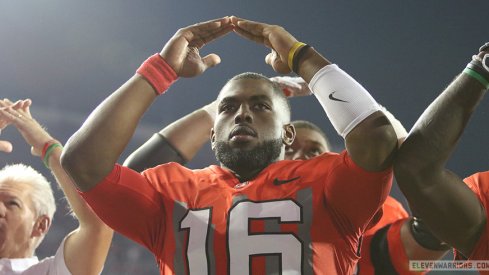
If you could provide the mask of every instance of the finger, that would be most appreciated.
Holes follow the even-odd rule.
[[[17,101],[10,106],[10,107],[14,109],[18,109],[21,108],[22,104],[22,100],[17,100]]]
[[[202,60],[206,67],[207,68],[213,67],[217,65],[221,62],[221,60],[219,56],[215,54],[210,54],[202,58]]]
[[[12,151],[13,147],[11,143],[7,141],[1,140],[0,141],[0,151],[7,153],[13,152]]]
[[[263,23],[253,21],[240,18],[234,16],[231,20],[232,20],[234,25],[239,29],[245,30],[246,31],[255,35],[262,35],[264,27],[268,25]]]
[[[30,104],[27,106],[23,109],[22,109],[26,114],[28,117],[32,117],[31,113],[30,112],[30,107],[31,105]]]
[[[0,113],[2,118],[8,123],[13,123],[20,122],[24,117],[25,116],[16,110],[11,106],[9,107],[0,109]]]
[[[269,65],[272,65],[273,61],[272,63],[273,57],[273,53],[270,53],[266,55],[265,59],[265,63]]]
[[[291,70],[287,64],[283,62],[279,59],[275,59],[273,62],[272,66],[275,71],[282,74],[286,74],[291,72]]]
[[[13,105],[14,103],[13,102],[6,98],[4,98],[4,101],[9,105]]]
[[[25,110],[25,109],[29,107],[32,103],[31,99],[25,99],[22,101],[22,105],[21,109]]]
[[[279,58],[279,57],[277,53],[275,52],[277,51],[272,50],[265,58],[265,60],[266,64],[270,65],[274,65],[273,64],[277,58],[278,60]]]
[[[193,39],[189,44],[189,46],[194,46],[199,48],[199,49],[213,41],[226,35],[232,31],[234,30],[233,26],[229,25],[223,28],[212,31],[204,32],[196,32]]]
[[[486,53],[483,58],[482,61],[483,66],[488,72],[489,70],[489,53]]]
[[[266,38],[262,36],[257,36],[245,30],[237,28],[235,28],[234,31],[235,33],[244,38],[255,42],[259,44],[265,45],[266,47],[271,48],[271,46],[268,40],[264,39]]]
[[[231,25],[232,24],[231,20],[229,16],[225,16],[225,17],[215,19],[203,22],[198,23],[190,26],[189,27],[190,30],[207,30],[207,31],[220,28],[227,25]]]

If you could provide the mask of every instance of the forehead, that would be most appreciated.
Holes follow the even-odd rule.
[[[249,100],[256,99],[267,99],[274,102],[278,97],[274,96],[273,86],[267,81],[263,79],[257,79],[243,78],[229,81],[223,88],[220,93],[218,99],[220,102],[224,99]]]
[[[24,182],[15,181],[9,180],[5,180],[0,182],[0,196],[3,197],[16,197],[24,201],[26,201],[29,199],[29,195],[32,189],[32,186]]]
[[[312,143],[323,146],[325,148],[327,148],[327,143],[323,136],[315,130],[307,128],[296,128],[296,136],[294,142],[295,143]]]

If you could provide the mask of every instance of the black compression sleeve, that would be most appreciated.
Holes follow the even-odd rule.
[[[156,133],[144,144],[135,151],[124,161],[124,165],[136,171],[141,172],[148,168],[154,167],[158,165],[170,162],[176,162],[183,165],[187,162],[176,149],[167,141],[165,137],[158,133]]]
[[[393,275],[398,274],[392,264],[389,252],[387,236],[388,231],[391,225],[389,224],[376,232],[373,237],[370,244],[370,252],[372,265],[374,266],[375,274],[386,274]],[[361,269],[360,272],[361,275]]]

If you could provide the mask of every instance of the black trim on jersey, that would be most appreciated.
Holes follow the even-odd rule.
[[[260,254],[255,254],[249,255],[249,267],[250,275],[254,275],[250,272],[252,272],[252,264],[253,257],[257,257],[264,256],[262,257],[271,256],[277,256],[278,258],[278,275],[282,275],[283,274],[282,267],[282,258],[281,253],[264,253]],[[276,275],[275,273],[272,275]],[[301,272],[302,274],[302,271]]]
[[[388,246],[387,233],[391,225],[389,224],[376,232],[373,237],[370,245],[370,249],[371,261],[376,275],[396,275],[398,274],[392,264],[389,252]],[[359,267],[359,274],[361,274],[361,267]]]
[[[187,162],[180,153],[164,136],[159,133],[155,133],[151,138],[135,151],[124,161],[124,165],[138,172],[141,172],[147,169],[166,163],[171,162],[175,162],[179,163],[183,165]]]
[[[188,209],[188,210],[183,216],[179,223],[179,231],[186,231],[186,243],[183,245],[185,246],[184,251],[184,259],[186,266],[186,271],[189,275],[190,274],[189,265],[188,252],[189,242],[190,232],[190,228],[182,228],[181,224],[184,219],[186,218],[190,211],[196,211],[209,209],[209,218],[207,224],[208,227],[206,232],[205,249],[206,253],[207,269],[207,274],[211,274],[211,269],[210,256],[209,254],[214,252],[209,252],[209,234],[211,229],[212,219],[212,215],[213,207],[205,207],[207,208],[202,208]]]

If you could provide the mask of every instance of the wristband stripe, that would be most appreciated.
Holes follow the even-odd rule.
[[[486,89],[489,89],[489,81],[482,76],[480,74],[473,70],[469,68],[465,68],[463,72],[464,73],[474,78],[480,82]]]
[[[291,70],[293,69],[293,62],[294,56],[297,50],[301,47],[307,44],[303,43],[304,42],[295,42],[294,44],[289,51],[288,56],[288,65]]]

